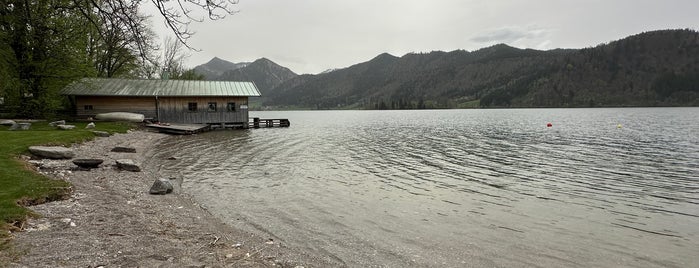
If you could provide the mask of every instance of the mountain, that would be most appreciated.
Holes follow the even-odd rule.
[[[279,65],[266,58],[261,58],[251,63],[244,67],[235,69],[229,70],[210,80],[239,81],[253,81],[261,92],[263,97],[269,94],[274,94],[269,91],[276,87],[282,83],[297,76],[294,72],[287,68]]]
[[[249,64],[248,62],[236,63],[231,62],[215,57],[205,64],[199,65],[194,68],[195,73],[200,74],[204,76],[206,80],[212,80],[222,75],[224,72],[241,68],[245,67]]]
[[[663,30],[643,33],[593,47],[581,49],[557,49],[545,51],[516,48],[501,44],[470,52],[462,50],[447,52],[413,53],[398,57],[384,53],[368,61],[345,68],[315,75],[296,76],[269,90],[263,105],[275,108],[352,109],[464,108],[469,107],[564,107],[631,106],[699,106],[699,33],[693,30]]]

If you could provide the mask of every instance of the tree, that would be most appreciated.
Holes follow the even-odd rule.
[[[73,0],[72,7],[80,10],[83,15],[88,18],[95,27],[100,27],[104,21],[118,27],[125,32],[129,32],[140,52],[142,57],[147,57],[149,33],[145,28],[142,18],[137,11],[144,1],[136,0]],[[186,47],[191,48],[186,41],[193,36],[194,32],[189,29],[189,25],[193,22],[202,22],[205,16],[212,20],[218,20],[235,13],[231,6],[237,4],[238,0],[151,0],[165,21],[166,25],[171,29],[176,39]]]
[[[142,37],[147,39],[138,41],[139,38],[119,21],[105,21],[98,25],[95,31],[91,31],[88,55],[93,59],[95,68],[99,77],[111,77],[138,76],[137,68],[142,64],[146,64],[153,60],[154,52],[159,48],[153,41],[154,34],[146,27],[148,18],[145,15],[139,14],[135,9],[130,12],[136,12],[133,17],[138,20],[138,24],[143,28],[139,31],[149,33]],[[144,44],[139,46],[139,42]]]
[[[85,17],[68,7],[72,3],[68,0],[39,0],[35,1],[5,0],[0,6],[0,29],[5,33],[0,36],[0,49],[10,58],[6,60],[4,75],[9,75],[10,85],[4,84],[8,105],[15,107],[20,116],[31,117],[44,117],[60,107],[61,103],[57,95],[58,90],[74,79],[85,76],[90,74],[89,60],[80,52],[85,50],[86,38]]]
[[[162,55],[163,57],[161,68],[163,73],[167,72],[170,77],[179,77],[184,71],[183,62],[189,55],[182,51],[184,44],[172,38],[166,38],[164,42],[164,47]]]
[[[62,105],[58,92],[69,83],[83,77],[97,76],[104,77],[125,77],[133,76],[153,78],[159,70],[155,52],[158,48],[153,41],[153,33],[148,29],[147,17],[137,12],[144,1],[136,0],[0,0],[0,95],[3,99],[3,105],[15,107],[19,117],[48,117]],[[175,35],[175,43],[189,48],[186,42],[192,35],[187,26],[192,22],[203,20],[204,15],[213,20],[235,13],[229,6],[238,3],[234,0],[151,0]],[[170,69],[177,70],[176,77],[186,74],[181,65],[181,60],[173,59]],[[193,73],[187,73],[185,77],[196,78]],[[197,14],[203,14],[199,19]]]

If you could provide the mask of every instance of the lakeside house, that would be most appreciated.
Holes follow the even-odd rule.
[[[167,123],[198,124],[222,124],[245,127],[248,125],[248,98],[261,96],[260,92],[253,82],[213,81],[189,80],[149,80],[127,79],[97,78],[85,78],[69,85],[61,91],[61,94],[68,96],[75,108],[75,113],[78,118],[84,118],[93,117],[97,114],[111,112],[127,112],[143,114],[147,118],[157,121]]]

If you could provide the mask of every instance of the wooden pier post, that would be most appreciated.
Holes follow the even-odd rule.
[[[259,128],[260,126],[260,118],[258,117],[254,117],[253,120],[253,128]]]

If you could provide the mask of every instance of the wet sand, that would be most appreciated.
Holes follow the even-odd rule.
[[[69,199],[30,207],[41,217],[31,219],[26,223],[22,232],[14,232],[9,267],[272,267],[322,267],[330,265],[303,252],[298,252],[277,241],[232,228],[213,216],[179,188],[176,182],[174,193],[166,195],[150,195],[148,191],[153,182],[162,176],[156,172],[158,163],[169,160],[153,158],[158,142],[169,137],[164,134],[141,131],[133,131],[72,146],[78,158],[99,158],[105,161],[99,168],[88,170],[77,170],[71,160],[29,160],[38,171],[52,178],[66,180],[72,183],[73,191]],[[142,172],[119,171],[115,166],[116,159],[131,159],[141,164]],[[136,147],[136,153],[110,152],[115,146]],[[181,183],[181,177],[174,181]]]

